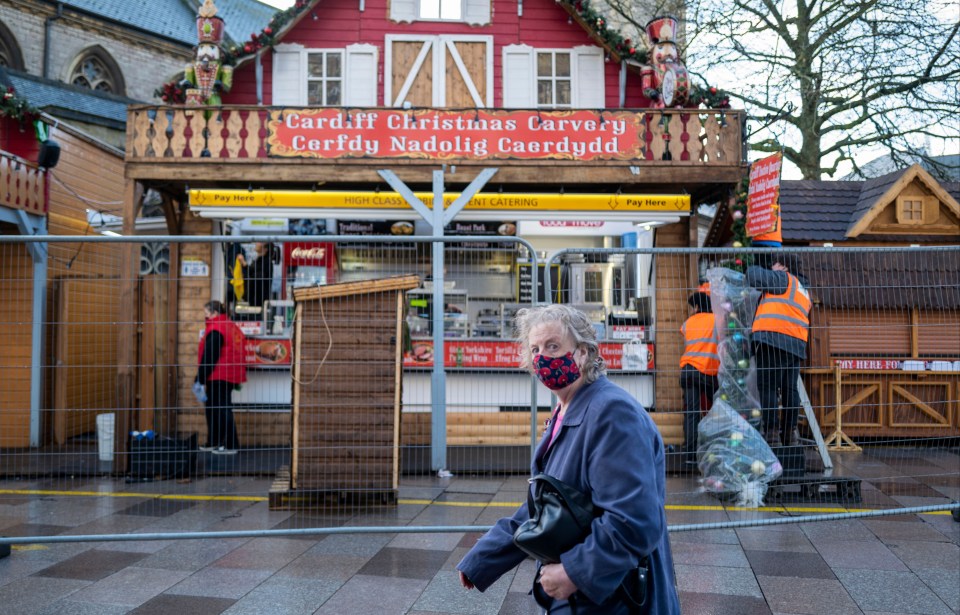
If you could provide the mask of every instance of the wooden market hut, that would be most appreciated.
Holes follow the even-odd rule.
[[[727,108],[702,108],[699,104],[661,108],[646,95],[633,43],[589,14],[585,3],[547,0],[467,0],[461,17],[444,20],[419,18],[419,1],[403,2],[331,0],[305,0],[281,13],[248,43],[225,54],[237,60],[232,87],[214,113],[200,113],[176,104],[131,106],[127,134],[124,233],[130,232],[139,194],[151,187],[163,193],[169,234],[203,236],[215,232],[216,220],[200,215],[187,190],[245,190],[254,196],[269,191],[372,191],[384,185],[378,170],[388,170],[413,190],[430,191],[433,171],[446,168],[449,191],[462,190],[486,168],[496,167],[496,190],[511,194],[689,195],[690,207],[663,213],[664,224],[655,230],[657,247],[692,247],[696,245],[696,208],[728,193],[744,174],[744,112]],[[533,128],[509,132],[508,138],[524,142],[583,137],[586,131],[569,128],[547,137],[538,128],[581,114],[595,131],[609,131],[613,120],[625,122],[633,149],[612,156],[537,155],[458,150],[454,153],[421,151],[297,152],[284,140],[284,120],[307,114],[330,115],[320,129],[338,131],[313,142],[318,148],[354,137],[353,130],[388,117],[429,138],[463,138],[470,131],[444,132],[439,114],[453,122],[492,122],[500,117]],[[178,366],[179,432],[204,431],[203,410],[192,402],[189,391],[194,375],[197,315],[212,289],[210,277],[189,277],[177,281],[178,346],[174,362]],[[663,333],[661,364],[676,365],[680,326],[686,316],[684,289],[696,286],[696,258],[669,255],[658,259],[656,309]],[[236,416],[245,446],[276,446],[291,439],[281,413],[261,415],[255,407]],[[679,410],[682,406],[674,372],[654,373],[658,410]],[[207,243],[171,245],[171,267],[189,261],[212,264],[215,248]],[[135,407],[134,368],[121,368],[122,406]],[[542,84],[563,82],[550,92],[569,91],[569,100],[538,99],[538,74]],[[246,208],[235,216],[274,216],[279,207]],[[135,366],[134,348],[121,349],[121,364]],[[538,73],[538,57],[551,60],[550,75]],[[507,217],[526,213],[528,220],[542,219],[543,212],[509,212]],[[386,144],[395,131],[372,135]],[[674,429],[681,423],[679,413],[670,419]],[[608,209],[594,217],[621,215]],[[122,294],[132,299],[132,287]]]
[[[781,181],[780,199],[784,248],[830,246],[887,249],[846,254],[824,252],[802,254],[802,271],[809,279],[814,308],[811,314],[811,338],[808,361],[801,372],[824,436],[830,434],[836,423],[837,380],[839,376],[843,433],[852,437],[955,437],[960,435],[960,263],[957,250],[940,252],[923,249],[960,246],[960,183],[938,181],[918,164],[868,181]],[[707,246],[723,245],[729,235],[730,211],[722,205],[708,235]]]
[[[377,499],[394,502],[398,485],[400,417],[404,292],[418,287],[419,276],[409,275],[373,280],[332,284],[294,290],[297,307],[293,351],[294,357],[292,427],[292,452],[288,493],[328,494],[336,498]]]

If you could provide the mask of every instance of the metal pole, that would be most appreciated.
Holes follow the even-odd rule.
[[[431,466],[433,471],[441,471],[447,467],[446,444],[446,384],[444,326],[445,305],[444,300],[444,245],[442,241],[433,241],[432,248],[433,308],[431,312],[434,350],[433,368],[431,378]],[[434,239],[442,239],[444,235],[444,204],[443,195],[444,189],[443,170],[433,171],[432,235]]]

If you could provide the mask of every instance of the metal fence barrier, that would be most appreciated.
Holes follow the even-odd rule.
[[[341,533],[482,531],[522,502],[530,455],[554,399],[519,367],[511,320],[518,309],[540,302],[570,302],[592,315],[610,378],[641,400],[657,424],[668,450],[668,515],[703,510],[702,522],[670,524],[672,532],[899,514],[934,514],[958,508],[960,412],[960,248],[799,248],[786,250],[625,248],[563,249],[546,254],[526,240],[500,235],[444,237],[443,264],[435,267],[431,237],[400,236],[26,237],[0,235],[0,310],[6,350],[0,370],[0,509],[26,527],[67,514],[84,522],[66,534],[45,533],[0,537],[0,544],[242,537]],[[769,265],[778,258],[790,260],[810,295],[810,342],[800,372],[801,409],[790,470],[767,489],[762,507],[745,507],[701,481],[706,468],[691,464],[685,430],[703,417],[699,408],[685,408],[679,363],[685,347],[681,327],[691,313],[689,298],[716,267],[743,272],[749,265]],[[206,301],[220,300],[244,333],[248,378],[232,395],[239,453],[198,451],[210,436],[206,411],[193,392]],[[96,525],[96,520],[123,510],[149,517],[248,515],[257,526],[225,531],[185,531],[169,521],[122,532]],[[487,482],[516,498],[491,501],[489,488],[459,489],[457,483]],[[755,369],[742,386],[754,395]]]

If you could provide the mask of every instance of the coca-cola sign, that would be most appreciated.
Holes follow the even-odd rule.
[[[332,245],[328,243],[310,242],[292,242],[284,244],[285,261],[287,266],[315,266],[324,267],[330,265],[332,254]]]
[[[291,250],[291,258],[301,260],[305,260],[316,261],[318,264],[323,262],[325,258],[325,248],[321,247],[306,248],[297,246]]]

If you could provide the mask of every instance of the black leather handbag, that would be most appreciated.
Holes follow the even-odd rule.
[[[589,497],[573,487],[553,477],[540,473],[529,480],[535,486],[528,495],[530,518],[516,530],[513,540],[517,547],[544,564],[559,563],[562,554],[581,542],[590,534],[592,519],[603,512],[594,506]],[[637,568],[629,572],[616,593],[618,599],[625,601],[632,613],[643,613],[646,602],[649,579],[649,558],[644,557]],[[532,592],[537,603],[549,611],[552,601],[543,591],[535,577]],[[576,601],[573,595],[569,601],[571,613],[576,613]]]
[[[542,563],[559,563],[561,554],[581,542],[591,532],[591,523],[596,514],[590,498],[575,488],[553,477],[540,473],[529,480],[533,485],[532,494],[528,492],[528,505],[531,517],[516,530],[513,539],[516,546]]]

